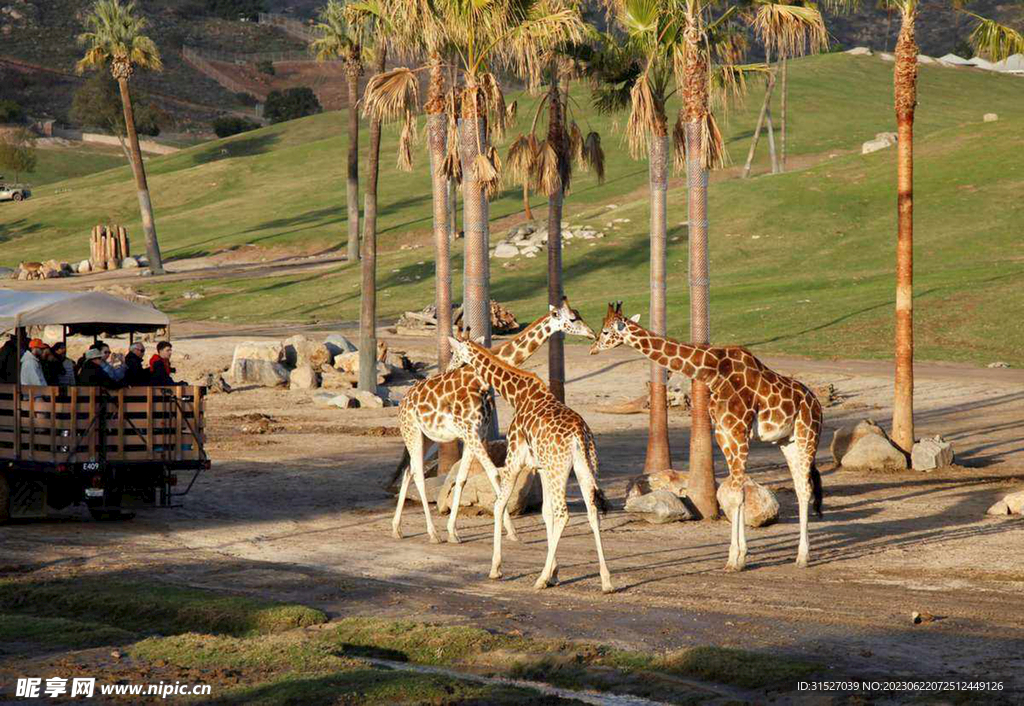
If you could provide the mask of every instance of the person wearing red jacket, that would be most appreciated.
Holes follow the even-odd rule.
[[[157,344],[157,352],[151,357],[149,362],[150,376],[150,384],[154,386],[170,386],[184,384],[173,380],[172,375],[175,370],[170,364],[173,349],[171,343],[167,341],[162,341]]]

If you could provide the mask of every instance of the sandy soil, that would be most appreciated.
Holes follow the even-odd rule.
[[[505,579],[488,580],[491,523],[488,517],[461,518],[462,545],[430,545],[425,535],[421,508],[409,504],[404,514],[405,540],[392,540],[389,527],[395,501],[381,488],[402,453],[400,437],[356,435],[360,429],[396,425],[396,410],[336,410],[313,406],[308,393],[251,388],[210,396],[209,450],[215,466],[199,478],[179,509],[142,509],[132,522],[96,523],[82,509],[70,508],[51,521],[0,527],[0,565],[9,570],[143,571],[165,580],[302,601],[337,614],[370,614],[441,620],[657,649],[705,643],[807,656],[828,664],[837,676],[1010,678],[1024,666],[1024,569],[1021,565],[1022,519],[986,517],[985,509],[1005,493],[1024,487],[1024,372],[939,364],[917,366],[917,435],[941,434],[955,443],[958,466],[937,472],[876,475],[834,470],[827,444],[836,426],[868,417],[888,428],[892,366],[878,363],[770,358],[765,362],[814,386],[832,383],[840,401],[826,409],[826,431],[819,455],[825,485],[825,517],[811,522],[811,567],[800,571],[794,566],[797,538],[796,503],[780,451],[758,443],[749,460],[752,476],[776,490],[783,509],[779,524],[749,531],[750,561],[742,575],[724,573],[730,529],[724,520],[654,526],[635,521],[621,510],[627,480],[641,470],[646,441],[646,417],[594,413],[594,406],[639,395],[648,364],[631,351],[619,349],[590,358],[584,346],[568,346],[568,403],[583,414],[595,432],[601,464],[600,477],[614,508],[602,521],[604,543],[617,593],[601,595],[592,538],[575,484],[570,493],[572,518],[560,544],[560,585],[539,593],[530,588],[544,560],[545,538],[539,513],[515,519],[524,542],[504,543]],[[177,366],[186,379],[228,366],[234,343],[254,337],[287,337],[293,330],[206,325],[176,326]],[[255,411],[276,419],[281,429],[261,436],[241,435],[237,417]],[[689,416],[670,415],[675,465],[685,469]],[[431,339],[398,339],[383,334],[392,347],[424,360],[430,357]],[[527,366],[544,375],[547,355],[542,349]],[[935,622],[912,625],[912,610],[938,615]],[[499,417],[507,425],[511,410],[502,402]]]

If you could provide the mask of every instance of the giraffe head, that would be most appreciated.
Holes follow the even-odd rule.
[[[468,336],[449,337],[449,341],[451,350],[451,356],[447,370],[454,370],[465,365],[471,365],[472,359],[471,342]],[[484,338],[479,338],[478,343],[482,345]]]
[[[590,349],[590,355],[595,354],[603,350],[608,350],[616,347],[624,342],[624,336],[630,323],[637,324],[641,316],[637,314],[627,319],[621,312],[622,301],[616,303],[609,303],[607,312],[603,323],[601,332]]]
[[[563,297],[561,305],[557,307],[549,304],[549,314],[554,330],[595,340],[597,337],[593,331],[582,318],[577,310],[571,308],[567,297]]]

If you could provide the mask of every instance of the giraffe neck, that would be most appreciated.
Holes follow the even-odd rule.
[[[513,339],[492,350],[495,355],[504,362],[513,366],[518,366],[526,360],[556,332],[550,312],[532,323],[523,331]]]
[[[474,343],[470,343],[471,353],[471,364],[478,377],[486,384],[492,387],[507,401],[517,409],[529,399],[552,394],[535,374],[520,370],[507,363],[492,352]]]
[[[680,342],[656,334],[631,321],[626,321],[626,331],[622,334],[625,342],[651,360],[669,369],[680,373],[692,379],[709,382],[717,375],[717,355],[706,346],[696,346]]]

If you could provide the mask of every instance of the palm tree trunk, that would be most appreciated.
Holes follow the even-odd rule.
[[[894,98],[898,132],[897,155],[898,223],[896,275],[895,388],[893,411],[892,440],[908,454],[912,449],[914,441],[913,402],[913,203],[913,129],[916,101],[918,48],[915,39],[915,11],[912,7],[903,13],[902,24],[896,47],[896,62],[894,72]]]
[[[775,140],[774,130],[770,106],[769,104],[766,111],[766,130],[772,174],[778,174],[779,168]]]
[[[446,370],[451,355],[449,337],[452,333],[452,306],[449,229],[450,225],[450,216],[448,208],[448,180],[441,169],[446,153],[447,123],[443,102],[444,78],[440,61],[432,57],[428,98],[425,108],[427,115],[427,139],[431,165],[433,217],[433,229],[435,245],[435,300],[438,340],[438,372]],[[438,475],[446,474],[459,459],[458,442],[447,442],[439,446]]]
[[[458,230],[458,223],[457,219],[458,209],[458,200],[457,196],[458,192],[456,183],[454,179],[449,179],[447,183],[448,210],[450,215],[449,232],[449,240],[452,241],[457,238]]]
[[[348,232],[347,253],[349,262],[356,262],[359,258],[359,218],[358,157],[359,145],[358,84],[360,71],[356,68],[347,67],[348,95],[348,144],[347,185],[347,220]]]
[[[132,103],[127,78],[119,77],[118,81],[124,112],[126,128],[131,154],[131,162],[136,184],[150,270],[154,274],[163,274],[164,270],[156,232],[154,216],[140,146],[134,120]]]
[[[360,319],[359,372],[358,390],[376,392],[377,361],[376,320],[376,251],[377,195],[380,155],[381,121],[374,118],[371,122],[367,181],[365,194],[361,273],[362,286]],[[382,49],[378,54],[376,72],[383,72],[386,59],[386,50]]]
[[[782,60],[781,103],[780,109],[781,113],[780,152],[780,171],[784,173],[786,169],[787,147],[787,109],[788,87],[788,58],[784,57]]]
[[[485,152],[487,147],[484,118],[467,99],[463,104],[463,113],[458,126],[463,177],[462,181],[465,237],[464,260],[464,321],[469,328],[474,339],[483,337],[485,346],[491,346],[490,296],[489,291],[489,207],[485,186],[477,177],[474,161],[477,156]]]
[[[533,219],[529,198],[529,186],[528,182],[524,180],[522,187],[525,216],[528,221],[532,221]]]
[[[746,179],[749,175],[762,129],[767,116],[770,115],[770,104],[774,86],[774,82],[770,73],[766,83],[766,92],[752,140],[749,150],[742,177]],[[770,53],[766,58],[766,63],[770,64]],[[773,157],[773,174],[775,170]]]
[[[661,130],[651,136],[649,152],[650,219],[650,330],[656,334],[664,336],[666,332],[667,208],[668,167],[669,161],[668,136],[662,120]],[[650,413],[648,441],[644,472],[649,473],[671,468],[671,457],[668,437],[666,371],[664,367],[654,362],[650,364]]]
[[[548,195],[548,296],[550,305],[560,306],[563,294],[562,281],[562,248],[561,227],[564,190],[561,186],[556,192]],[[568,158],[564,153],[565,139],[565,125],[558,80],[557,62],[552,62],[549,95],[549,110],[548,139],[551,144],[559,146],[558,152],[560,161]],[[564,402],[565,392],[564,333],[556,332],[548,340],[549,388],[559,401]],[[564,165],[560,165],[560,172],[565,173]]]

